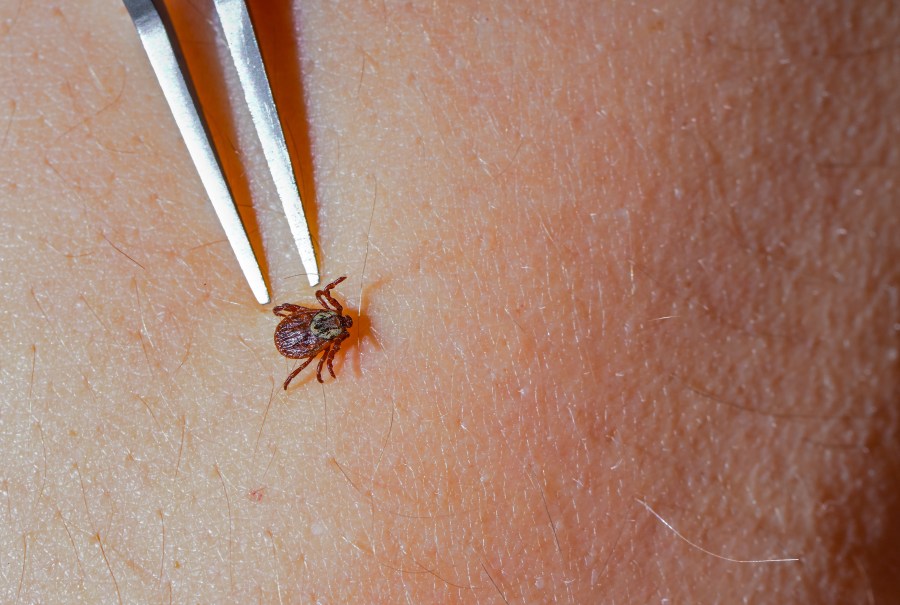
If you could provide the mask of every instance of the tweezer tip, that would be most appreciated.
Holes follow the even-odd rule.
[[[244,0],[215,0],[214,4],[220,20],[228,47],[271,175],[310,285],[315,287],[320,281],[313,245],[289,153],[264,63],[256,38],[255,30]]]

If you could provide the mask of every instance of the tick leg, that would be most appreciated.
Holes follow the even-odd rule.
[[[346,276],[339,278],[326,286],[324,290],[317,291],[316,294],[317,299],[322,306],[327,309],[331,308],[326,304],[330,302],[336,312],[341,316],[343,308],[339,302],[330,295],[330,290],[338,284],[346,279]]]
[[[314,356],[309,358],[303,363],[294,370],[290,374],[285,381],[283,385],[284,390],[287,390],[289,383],[307,366],[314,360]]]
[[[333,346],[331,348],[328,353],[327,366],[329,372],[333,378],[337,378],[336,377],[333,367],[333,360],[336,354],[340,349],[340,344],[342,339],[334,342]]]
[[[316,373],[317,375],[317,379],[320,383],[324,383],[321,372],[330,352],[331,348],[330,346],[325,349],[323,354],[317,367]]]
[[[273,314],[277,316],[283,317],[287,317],[305,309],[297,305],[291,304],[285,304],[279,305],[273,308]]]
[[[317,299],[322,306],[327,309],[336,311],[341,316],[343,308],[341,304],[329,294],[327,290],[324,291],[317,291],[316,294]],[[328,304],[329,301],[334,308],[333,309]]]
[[[320,305],[324,308],[330,310],[332,310],[330,306],[328,305],[327,300],[323,298],[324,291],[317,291],[316,293],[316,297]]]

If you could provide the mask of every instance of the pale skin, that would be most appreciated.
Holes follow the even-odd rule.
[[[302,55],[306,115],[291,114],[325,282],[349,274],[335,292],[355,322],[324,388],[307,368],[284,393],[279,385],[294,366],[271,345],[276,318],[252,299],[215,219],[123,8],[113,0],[55,4],[8,1],[0,4],[0,227],[2,231],[0,526],[3,602],[524,603],[897,602],[898,478],[898,115],[900,14],[889,3],[654,3],[304,3],[270,18],[267,51],[283,54],[282,89],[299,96],[293,64]],[[315,305],[268,181],[252,176],[241,197],[255,237],[277,303]],[[262,166],[243,116],[226,165]],[[208,9],[199,1],[181,9],[203,29]]]

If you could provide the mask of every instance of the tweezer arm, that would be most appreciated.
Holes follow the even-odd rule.
[[[244,0],[215,0],[215,6],[221,21],[227,44],[237,71],[243,92],[268,165],[303,266],[311,287],[320,282],[314,249],[278,114],[253,26]]]
[[[124,0],[163,92],[211,202],[251,289],[258,302],[263,305],[269,302],[269,293],[224,176],[217,156],[179,61],[179,51],[176,40],[171,33],[152,0]]]

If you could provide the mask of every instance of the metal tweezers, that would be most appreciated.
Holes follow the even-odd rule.
[[[254,295],[260,304],[269,303],[269,293],[235,204],[194,92],[191,78],[187,70],[169,17],[162,0],[124,0],[179,129],[240,266]],[[214,0],[215,6],[264,155],[280,198],[307,277],[311,286],[318,284],[319,276],[314,249],[284,136],[253,26],[244,0]]]

